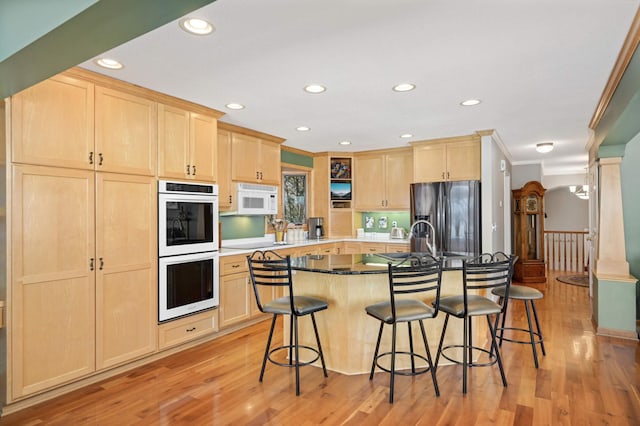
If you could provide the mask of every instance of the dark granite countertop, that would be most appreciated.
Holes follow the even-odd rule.
[[[397,264],[401,264],[411,253],[389,253],[387,254],[343,254],[321,255],[311,255],[291,258],[292,269],[302,271],[331,274],[348,275],[371,274],[382,274],[387,273],[388,267],[388,263]],[[456,255],[443,256],[443,270],[460,270],[464,259],[469,257]],[[413,253],[419,257],[420,253]]]

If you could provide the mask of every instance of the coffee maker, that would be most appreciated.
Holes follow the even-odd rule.
[[[310,217],[308,223],[309,239],[320,239],[325,238],[324,221],[324,217]]]

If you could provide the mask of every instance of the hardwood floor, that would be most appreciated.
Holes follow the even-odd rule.
[[[318,367],[301,368],[301,395],[296,398],[294,372],[287,369],[268,364],[263,384],[258,382],[259,370],[269,325],[267,321],[121,375],[4,417],[0,421],[1,425],[74,424],[124,425],[289,424],[302,425],[325,424],[390,424],[471,425],[497,424],[510,425],[576,424],[640,425],[640,344],[632,341],[596,336],[591,321],[588,289],[557,282],[552,275],[546,284],[534,286],[545,293],[545,298],[536,302],[544,336],[547,356],[540,356],[540,369],[534,368],[530,346],[504,342],[502,350],[509,387],[503,388],[497,366],[470,369],[468,395],[461,395],[461,366],[442,366],[437,370],[441,396],[435,397],[430,375],[396,378],[395,404],[388,404],[389,378],[386,373],[377,373],[371,382],[366,375],[347,376],[332,372],[325,379]],[[517,326],[527,325],[522,302],[510,305],[508,321]]]

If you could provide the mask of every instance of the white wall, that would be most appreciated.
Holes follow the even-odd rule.
[[[569,191],[568,187],[564,186],[546,191],[544,198],[545,222],[544,226],[546,231],[582,231],[588,229],[588,200],[584,200],[580,199]]]
[[[537,163],[533,164],[519,164],[513,166],[512,175],[512,189],[518,189],[524,186],[527,182],[532,181],[537,181],[542,183],[542,169],[541,164]]]

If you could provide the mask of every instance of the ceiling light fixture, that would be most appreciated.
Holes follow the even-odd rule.
[[[245,106],[241,104],[237,103],[229,103],[225,105],[228,109],[236,110],[240,110],[245,108]]]
[[[570,185],[569,188],[570,192],[575,195],[579,198],[583,200],[588,200],[589,198],[589,185],[584,184],[578,190],[576,185]]]
[[[410,91],[415,89],[415,84],[409,83],[402,83],[395,85],[392,89],[393,91],[400,92],[405,92]]]
[[[460,105],[465,106],[473,106],[477,105],[481,103],[481,100],[477,99],[470,99],[460,102]]]
[[[413,137],[413,134],[406,133],[408,134],[403,134],[399,137],[402,138],[404,139]]]
[[[296,128],[296,130],[302,132],[306,132],[312,130],[309,127],[305,126],[300,126]]]
[[[306,92],[315,94],[324,92],[327,88],[323,86],[318,84],[311,84],[306,86],[305,85],[304,89]]]
[[[214,28],[212,24],[207,21],[203,19],[195,18],[187,18],[180,20],[179,24],[182,29],[187,32],[191,34],[198,35],[207,35],[213,32]]]
[[[98,66],[108,69],[117,70],[124,68],[124,65],[118,61],[113,59],[105,58],[100,58],[94,61]]]
[[[554,146],[553,142],[542,142],[544,143],[540,143],[536,144],[536,151],[540,153],[547,153],[552,151],[554,147]]]
[[[339,142],[340,145],[349,145],[352,143],[349,141],[345,141],[347,140]]]

